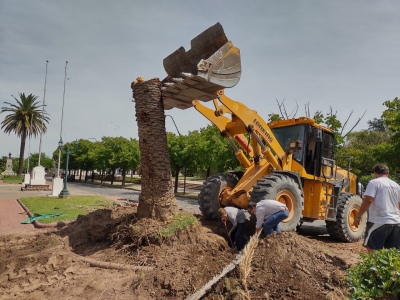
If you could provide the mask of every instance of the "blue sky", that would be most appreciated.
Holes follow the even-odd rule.
[[[221,23],[228,38],[241,50],[242,74],[240,83],[225,92],[228,96],[247,105],[266,119],[270,113],[279,111],[277,103],[283,100],[289,113],[299,106],[297,117],[304,115],[304,107],[308,103],[311,112],[320,111],[327,113],[332,109],[343,123],[353,110],[348,129],[367,110],[356,130],[366,129],[368,120],[379,118],[384,109],[383,102],[400,96],[400,1],[299,1],[295,0],[281,1],[262,0],[244,1],[188,1],[84,0],[54,1],[0,0],[0,107],[22,92],[39,96],[39,100],[43,101],[46,63],[48,59],[48,67],[45,102],[51,120],[47,132],[42,138],[42,151],[49,155],[55,150],[60,137],[65,61],[68,61],[67,78],[64,101],[64,113],[62,139],[67,142],[82,138],[94,138],[100,141],[102,136],[122,136],[128,138],[137,138],[137,126],[131,92],[130,83],[139,76],[149,79],[156,77],[161,79],[166,76],[162,63],[164,58],[181,46],[190,49],[190,39],[217,22]],[[165,112],[173,117],[182,134],[208,126],[208,121],[193,109],[182,110],[174,109]],[[20,141],[18,137],[0,132],[0,156],[11,154],[18,157]],[[39,152],[39,137],[30,141],[30,153]],[[176,133],[172,119],[166,118],[166,130]],[[0,122],[4,120],[5,114],[0,114]],[[27,142],[25,153],[29,151]]]

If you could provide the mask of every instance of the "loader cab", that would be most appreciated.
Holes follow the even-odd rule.
[[[319,127],[313,126],[309,124],[296,124],[296,125],[277,127],[272,128],[272,131],[283,149],[288,150],[290,143],[296,142],[300,142],[302,146],[293,153],[293,159],[304,167],[307,173],[311,175],[329,177],[332,175],[334,163],[334,156],[335,138],[332,132],[330,132]]]
[[[317,127],[309,126],[308,131],[308,135],[306,136],[304,164],[303,165],[307,173],[311,175],[320,176],[331,178],[333,174],[334,160],[334,156],[335,138],[333,133],[329,132]]]

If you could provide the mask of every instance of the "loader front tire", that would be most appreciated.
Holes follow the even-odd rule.
[[[263,199],[273,199],[281,202],[287,206],[289,210],[289,216],[279,224],[282,231],[295,231],[300,224],[304,202],[303,196],[299,186],[292,178],[287,176],[284,174],[271,174],[265,176],[257,181],[250,193],[251,201],[257,202]]]
[[[220,202],[220,196],[221,192],[227,189],[231,190],[235,187],[238,182],[238,180],[235,176],[231,174],[222,173],[211,176],[204,182],[199,194],[198,198],[198,202],[200,210],[205,218],[213,220],[219,220],[220,218],[217,210],[221,207]]]
[[[356,242],[362,239],[364,235],[365,231],[367,218],[365,213],[362,217],[358,228],[354,226],[354,220],[358,213],[361,206],[362,200],[360,196],[354,194],[346,193],[342,193],[339,197],[337,208],[336,221],[326,221],[326,226],[327,230],[331,237],[339,241],[346,242]]]

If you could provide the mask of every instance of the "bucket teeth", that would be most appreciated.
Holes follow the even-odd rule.
[[[223,89],[232,87],[238,83],[241,74],[240,51],[227,39],[220,23],[217,23],[200,34],[191,41],[191,49],[187,51],[181,47],[164,59],[163,64],[168,75],[162,82],[164,86],[162,90],[164,105],[165,110],[175,107],[183,109],[191,107],[193,100],[208,101],[216,98],[217,91]]]
[[[189,78],[193,77],[194,75],[190,73],[183,72],[181,73],[182,77]]]
[[[184,81],[184,79],[182,78],[174,78],[173,77],[172,82],[179,83]]]

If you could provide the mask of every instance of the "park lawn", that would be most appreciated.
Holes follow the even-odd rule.
[[[113,201],[100,196],[71,196],[68,198],[47,197],[34,197],[18,198],[32,214],[38,214],[42,215],[49,214],[63,214],[60,216],[56,216],[49,218],[38,219],[37,221],[42,224],[64,221],[72,221],[77,219],[78,215],[85,215],[95,210],[109,207],[113,205]]]
[[[19,183],[23,182],[24,178],[21,176],[5,176],[1,179],[3,179],[4,183]]]

